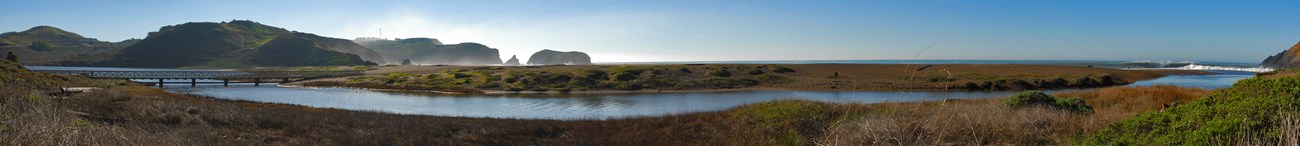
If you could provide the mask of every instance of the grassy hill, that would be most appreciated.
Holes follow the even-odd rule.
[[[465,43],[445,45],[435,39],[425,38],[410,38],[406,39],[386,40],[358,40],[355,42],[372,49],[384,56],[388,62],[400,62],[407,59],[416,64],[445,64],[468,65],[502,64],[498,50],[478,43]]]
[[[130,40],[119,42],[108,42],[102,41],[92,38],[87,38],[75,33],[67,31],[51,26],[37,26],[21,32],[11,32],[0,34],[0,52],[12,52],[22,57],[19,62],[28,65],[58,65],[71,62],[91,62],[98,61],[108,58],[104,54],[117,51],[135,42],[135,40]]]
[[[143,40],[114,54],[112,58],[106,61],[86,64],[92,66],[171,68],[180,67],[205,68],[222,68],[264,66],[344,65],[373,65],[373,62],[367,62],[365,57],[336,50],[336,48],[346,48],[356,50],[369,50],[364,48],[344,47],[333,46],[350,46],[356,44],[340,43],[327,38],[305,33],[295,32],[250,21],[232,21],[219,23],[207,22],[195,22],[163,27],[158,32],[152,32]],[[276,40],[284,42],[267,45]],[[375,60],[382,62],[382,58],[368,58]]]

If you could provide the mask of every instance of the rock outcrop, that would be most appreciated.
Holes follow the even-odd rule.
[[[533,54],[530,58],[527,63],[531,65],[546,65],[561,64],[578,65],[582,65],[591,64],[591,60],[589,56],[585,53],[576,51],[564,52],[557,51],[546,49],[540,51]]]
[[[1300,68],[1300,43],[1298,43],[1289,49],[1277,54],[1277,55],[1270,56],[1263,61],[1260,65],[1262,67],[1274,68],[1278,69],[1293,68]]]
[[[516,66],[521,65],[519,61],[519,60],[516,55],[512,55],[512,57],[505,62],[504,65]]]

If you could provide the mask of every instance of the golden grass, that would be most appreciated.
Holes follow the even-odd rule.
[[[864,114],[861,118],[836,124],[830,127],[826,135],[819,140],[817,144],[836,145],[983,145],[1000,144],[1027,145],[1043,145],[1068,143],[1071,138],[1095,132],[1108,124],[1142,112],[1159,111],[1163,104],[1186,101],[1207,95],[1208,91],[1201,89],[1170,86],[1154,86],[1150,87],[1118,87],[1054,94],[1058,97],[1081,97],[1096,110],[1091,114],[1082,114],[1043,107],[1011,109],[1000,104],[999,99],[956,100],[937,102],[878,104],[872,106],[873,110]]]

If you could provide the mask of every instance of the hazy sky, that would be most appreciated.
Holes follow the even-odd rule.
[[[205,1],[74,1],[51,0],[2,0],[0,6],[0,31],[20,31],[38,25],[50,25],[91,37],[112,41],[143,37],[162,26],[201,21],[251,20],[291,30],[347,39],[366,36],[378,37],[381,27],[385,38],[432,37],[447,43],[476,42],[500,49],[504,59],[514,54],[525,60],[531,53],[544,49],[585,51],[597,62],[639,61],[793,60],[886,59],[907,59],[926,46],[935,45],[920,56],[924,59],[1045,59],[1094,60],[1174,60],[1256,62],[1300,42],[1300,1],[1199,1],[1177,0],[1053,1],[1028,0],[844,1],[703,1],[631,0],[585,1],[572,0],[538,1],[513,0],[421,1],[352,0],[348,1],[235,0]]]

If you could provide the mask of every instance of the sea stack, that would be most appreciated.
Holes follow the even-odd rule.
[[[1273,68],[1277,69],[1296,68],[1300,68],[1300,43],[1298,43],[1289,49],[1275,55],[1269,57],[1264,60],[1260,65],[1262,67]]]
[[[520,65],[520,63],[517,57],[517,55],[512,55],[512,57],[506,61],[504,65],[515,66]]]
[[[585,53],[576,51],[564,52],[557,51],[546,49],[540,51],[533,54],[530,58],[527,63],[531,65],[550,65],[559,64],[580,65],[584,65],[591,64],[591,60],[589,56]]]

